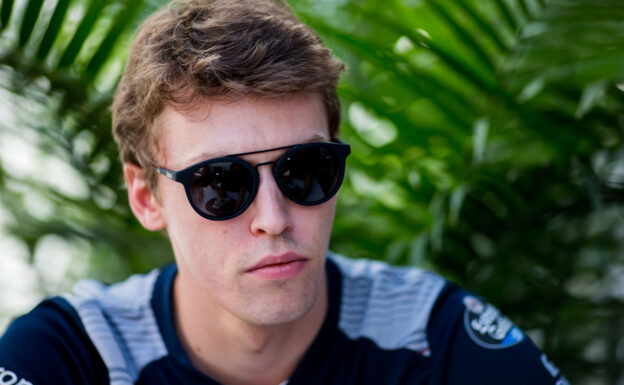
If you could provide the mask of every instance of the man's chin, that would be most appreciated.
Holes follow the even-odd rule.
[[[292,296],[291,294],[287,300],[276,299],[272,299],[268,301],[259,301],[253,306],[247,310],[247,321],[252,324],[257,326],[268,327],[282,326],[291,323],[295,322],[303,318],[312,311],[317,295],[310,295],[310,292],[302,296]]]
[[[246,307],[239,309],[246,314],[246,318],[251,324],[268,327],[284,325],[295,322],[315,312],[325,312],[324,302],[322,296],[325,291],[323,287],[325,280],[308,276],[303,279],[299,279],[289,282],[282,286],[278,286],[259,288],[247,298]]]

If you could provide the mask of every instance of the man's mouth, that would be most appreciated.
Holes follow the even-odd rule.
[[[255,275],[260,278],[271,280],[289,279],[295,277],[304,269],[308,262],[308,259],[298,254],[289,252],[278,256],[271,256],[264,258],[245,272]]]

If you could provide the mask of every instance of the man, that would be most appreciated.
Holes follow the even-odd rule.
[[[565,384],[565,380],[521,331],[493,307],[436,276],[416,269],[394,268],[378,262],[350,260],[327,252],[335,208],[349,146],[337,139],[340,110],[335,88],[344,64],[333,57],[311,30],[299,22],[285,5],[267,0],[196,0],[174,4],[146,21],[138,34],[113,103],[113,130],[120,149],[132,212],[146,229],[167,231],[177,263],[109,287],[93,281],[80,282],[71,296],[51,298],[12,324],[0,341],[0,384],[327,384]]]

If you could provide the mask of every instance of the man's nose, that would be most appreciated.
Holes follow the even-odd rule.
[[[250,208],[253,216],[251,224],[251,230],[253,234],[259,234],[279,235],[287,231],[292,226],[290,215],[287,206],[289,203],[279,188],[272,172],[272,161],[256,165],[260,176],[260,180],[256,196]]]

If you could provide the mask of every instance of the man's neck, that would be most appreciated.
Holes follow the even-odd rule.
[[[196,295],[188,295],[191,290],[197,295],[197,288],[193,287],[191,279],[181,278],[179,272],[175,279],[173,296],[174,320],[177,334],[192,363],[197,369],[223,384],[230,385],[244,385],[248,384],[267,385],[278,385],[290,377],[318,333],[324,321],[328,305],[327,283],[324,279],[312,309],[304,317],[289,323],[277,326],[260,326],[251,324],[227,312],[215,312],[211,307],[203,307]]]

